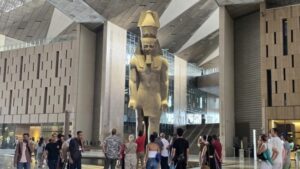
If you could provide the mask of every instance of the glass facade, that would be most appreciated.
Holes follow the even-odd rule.
[[[187,68],[187,101],[186,124],[212,124],[219,123],[219,96],[204,91],[200,88],[197,87],[197,82],[195,77],[198,77],[218,72],[218,68],[204,69],[194,64],[190,63],[188,63]]]

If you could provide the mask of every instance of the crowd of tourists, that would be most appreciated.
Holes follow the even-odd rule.
[[[143,125],[144,131],[139,131],[137,138],[132,134],[125,140],[121,140],[117,133],[117,129],[112,129],[110,136],[104,139],[102,146],[102,149],[105,156],[105,160],[104,169],[114,169],[118,167],[122,169],[136,169],[140,168],[151,169],[186,169],[189,161],[189,142],[183,137],[184,131],[182,128],[178,128],[175,135],[172,137],[167,137],[165,133],[152,132],[147,138],[145,127]],[[30,169],[32,161],[32,154],[35,154],[35,163],[38,168],[61,169],[81,169],[81,164],[82,152],[84,151],[83,140],[83,132],[78,130],[76,138],[69,135],[66,137],[61,134],[52,134],[52,138],[45,140],[44,138],[40,138],[38,142],[35,142],[33,138],[30,138],[28,133],[23,133],[23,139],[18,142],[15,149],[14,164],[17,169]],[[200,168],[220,169],[222,161],[222,146],[217,136],[204,136],[199,139],[198,144],[200,151]]]
[[[122,143],[121,138],[117,136],[116,129],[112,129],[111,135],[104,140],[103,149],[106,158],[105,163],[104,169],[115,169],[118,164],[123,169],[134,169],[138,168],[155,169],[161,168],[162,169],[168,169],[171,167],[179,169],[185,169],[187,166],[188,157],[189,153],[189,144],[187,140],[183,138],[183,129],[179,128],[177,130],[177,135],[176,139],[169,141],[164,133],[162,133],[158,136],[158,132],[153,132],[149,137],[149,142],[150,143],[146,144],[146,131],[139,131],[138,136],[135,140],[134,135],[129,135],[128,140]]]
[[[112,129],[111,135],[104,140],[103,149],[105,156],[105,165],[104,169],[114,169],[119,166],[123,169],[135,169],[139,168],[154,169],[162,168],[160,169],[186,169],[189,159],[189,143],[183,136],[184,131],[182,128],[178,128],[177,131],[176,136],[168,139],[164,133],[160,133],[160,135],[156,132],[151,133],[149,137],[149,142],[147,145],[146,134],[145,130],[139,131],[137,139],[135,139],[134,135],[129,135],[128,139],[124,144],[119,136],[118,138],[116,129]],[[204,136],[199,140],[200,154],[200,168],[210,167],[208,168],[212,169],[221,169],[222,157],[222,147],[220,142],[217,136]]]
[[[284,135],[284,134],[280,137],[276,128],[272,128],[268,137],[266,134],[261,135],[258,141],[258,150],[257,155],[261,162],[260,167],[262,169],[290,169],[291,167],[291,162],[290,157],[291,151],[293,148],[293,144],[289,143],[287,135]]]
[[[52,134],[52,136],[48,141],[41,137],[37,144],[31,137],[31,140],[28,133],[24,133],[22,141],[18,142],[15,149],[14,162],[14,166],[18,169],[31,169],[32,157],[31,159],[33,153],[35,156],[35,162],[38,168],[43,168],[47,166],[50,169],[81,169],[81,160],[83,149],[83,131],[78,131],[76,137],[72,138],[71,134],[65,139],[64,135],[60,134]]]

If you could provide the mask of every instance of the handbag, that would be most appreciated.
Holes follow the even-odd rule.
[[[258,154],[257,156],[260,160],[265,161],[267,160],[264,155],[264,153],[260,153],[262,154]]]
[[[157,153],[155,157],[155,158],[158,163],[161,159],[161,154],[159,153]]]

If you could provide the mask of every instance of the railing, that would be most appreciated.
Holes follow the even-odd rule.
[[[28,42],[23,42],[7,45],[0,46],[0,52],[2,51],[6,51],[11,50],[25,48],[37,46],[44,45],[57,42],[67,41],[76,39],[76,37],[77,36],[68,34],[69,35],[63,35],[58,37],[52,38],[48,38],[40,39]]]
[[[188,72],[187,71],[188,76],[193,77],[203,76],[208,75],[219,72],[219,68],[218,67],[205,69],[201,67],[200,67],[197,65],[192,63],[188,63],[187,67],[188,66],[187,70]]]

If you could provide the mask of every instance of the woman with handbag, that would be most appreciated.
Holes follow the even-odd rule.
[[[158,144],[154,142],[156,138],[155,135],[151,134],[150,137],[150,142],[146,147],[146,152],[145,157],[144,164],[146,164],[146,169],[157,169],[160,161],[160,149]]]
[[[260,136],[258,146],[258,150],[257,155],[258,157],[261,161],[260,169],[272,169],[272,162],[269,151],[268,146],[267,140],[267,136],[263,134],[263,135]]]

